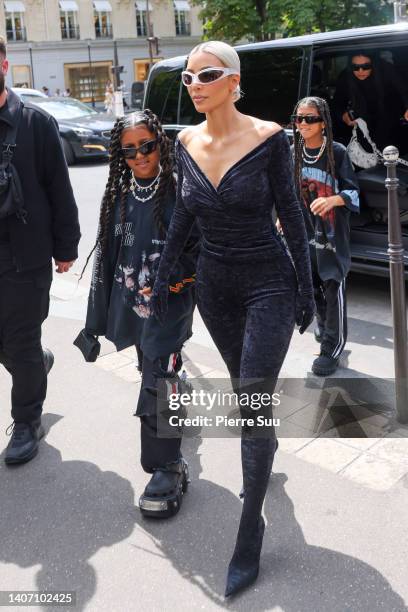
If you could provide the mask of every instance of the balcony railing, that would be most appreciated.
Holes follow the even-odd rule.
[[[7,40],[8,42],[19,41],[27,41],[26,28],[24,27],[21,28],[16,28],[12,30],[7,30],[6,32],[7,36]]]
[[[113,38],[113,29],[111,25],[101,26],[95,25],[95,32],[96,38]]]
[[[191,24],[189,23],[182,23],[180,24],[176,22],[176,36],[190,36],[191,34]]]
[[[61,27],[61,33],[62,39],[79,39],[80,37],[80,33],[79,26],[71,26],[67,27]]]

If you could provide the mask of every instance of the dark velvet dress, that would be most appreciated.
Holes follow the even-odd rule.
[[[179,177],[177,202],[161,259],[153,295],[155,312],[159,313],[170,273],[181,252],[196,219],[202,235],[201,248],[197,267],[196,286],[197,304],[203,319],[230,372],[234,389],[240,392],[244,386],[246,394],[264,392],[272,394],[294,330],[297,297],[300,305],[305,297],[313,294],[309,249],[302,211],[293,186],[293,164],[288,138],[283,130],[263,141],[231,167],[215,188],[179,140],[175,141]],[[261,513],[276,448],[276,439],[273,429],[260,434],[250,427],[243,427],[241,449],[244,501],[235,549],[228,571],[226,595],[231,595],[254,581],[257,575],[264,528],[264,522]],[[290,251],[286,249],[275,228],[271,215],[275,205]]]
[[[262,142],[242,158],[227,171],[215,189],[180,141],[175,141],[180,186],[175,210],[160,263],[158,277],[160,282],[168,278],[196,219],[202,235],[202,243],[197,267],[196,286],[197,304],[204,321],[231,374],[234,379],[269,377],[276,379],[287,351],[295,323],[295,298],[297,291],[304,293],[312,292],[312,286],[308,243],[302,212],[293,185],[293,168],[289,142],[284,131],[280,131]],[[272,217],[272,210],[275,205],[289,248],[289,253],[277,232]]]
[[[297,302],[303,307],[313,293],[309,249],[302,211],[293,185],[293,163],[288,139],[284,131],[280,131],[259,144],[230,168],[215,188],[179,140],[175,141],[179,181],[176,205],[162,255],[152,298],[155,312],[159,314],[166,299],[168,278],[183,249],[195,220],[202,234],[201,248],[197,266],[196,285],[197,304],[203,319],[228,368],[235,392],[272,394],[294,330]],[[257,577],[264,530],[262,508],[276,447],[274,427],[255,431],[256,427],[244,426],[242,430],[241,447],[244,503],[234,553],[228,569],[226,596],[231,595],[253,582]],[[272,216],[274,206],[279,217],[289,249],[284,244],[276,231]],[[241,416],[248,418],[255,416],[253,411],[241,407]],[[271,416],[270,406],[265,409],[266,416]]]

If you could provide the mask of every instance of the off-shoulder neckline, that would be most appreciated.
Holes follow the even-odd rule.
[[[238,166],[245,161],[254,154],[261,148],[279,134],[285,133],[284,129],[281,128],[256,145],[229,168],[227,170],[223,175],[220,180],[217,186],[212,183],[196,161],[189,152],[186,146],[185,146],[177,135],[176,141],[182,148],[191,160],[210,186],[211,186],[217,193],[222,183],[231,172]]]

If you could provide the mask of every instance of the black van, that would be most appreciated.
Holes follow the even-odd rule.
[[[296,101],[307,95],[317,95],[323,97],[332,105],[338,76],[346,66],[350,53],[357,50],[376,53],[379,57],[393,64],[401,77],[408,83],[408,22],[383,26],[345,30],[243,45],[236,47],[241,59],[241,87],[245,95],[236,106],[243,112],[267,120],[277,121],[291,134],[289,118]],[[352,270],[384,276],[389,274],[388,256],[387,193],[384,185],[385,167],[379,166],[373,169],[359,171],[358,176],[361,189],[361,215],[352,215]],[[196,112],[186,89],[181,83],[180,74],[184,67],[186,56],[181,56],[156,63],[149,76],[143,106],[152,109],[160,118],[170,136],[174,137],[183,127],[203,121],[204,116]],[[403,231],[405,270],[408,279],[408,167],[398,165],[400,213]],[[401,121],[394,144],[399,148],[400,156],[408,160],[408,123]],[[392,110],[402,115],[405,109]]]

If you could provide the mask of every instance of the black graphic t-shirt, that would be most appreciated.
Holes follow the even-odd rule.
[[[95,256],[92,281],[90,290],[86,323],[86,330],[96,335],[103,335],[114,343],[118,351],[138,343],[150,360],[180,350],[183,344],[192,334],[192,317],[194,305],[194,294],[195,270],[199,237],[195,228],[191,233],[181,258],[173,270],[169,285],[169,308],[165,324],[161,326],[154,317],[150,316],[149,296],[142,293],[142,289],[153,288],[160,258],[165,242],[156,226],[153,215],[154,199],[144,202],[137,201],[129,192],[126,203],[126,218],[123,228],[120,219],[119,199],[114,212],[114,220],[111,224],[107,252],[102,259],[98,249]],[[168,228],[175,203],[175,191],[171,190],[167,195],[164,208],[164,224]],[[140,184],[150,184],[151,180],[137,179]]]
[[[312,259],[316,263],[319,275],[322,280],[332,279],[341,282],[346,276],[349,271],[351,262],[350,245],[350,212],[359,213],[359,189],[356,177],[345,147],[341,143],[333,142],[336,181],[334,181],[326,170],[327,164],[327,150],[315,164],[303,163],[302,174],[302,198],[304,206],[303,210],[305,219]],[[337,206],[330,210],[328,214],[323,217],[313,214],[310,210],[311,203],[319,197],[329,197],[336,194],[341,196],[345,203],[345,206]],[[316,155],[320,149],[306,149],[310,155]]]

